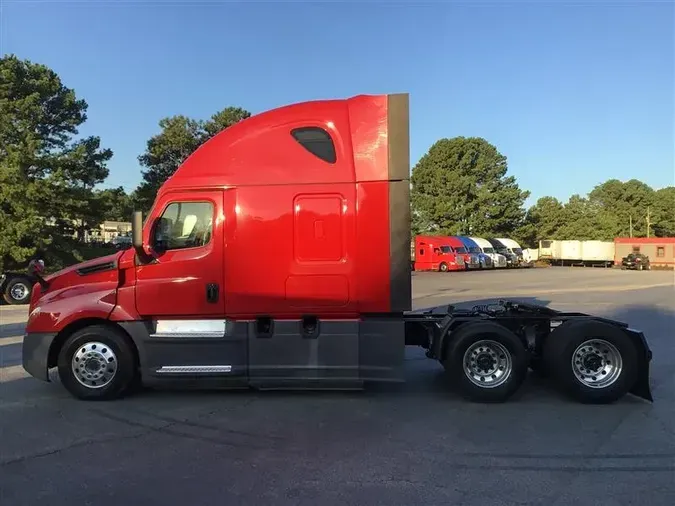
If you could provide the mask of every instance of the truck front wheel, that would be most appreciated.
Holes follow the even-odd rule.
[[[614,402],[625,395],[636,381],[638,370],[638,353],[629,336],[621,329],[612,325],[597,321],[577,321],[565,322],[553,331],[544,344],[543,357],[545,364],[557,386],[566,393],[580,402],[601,404]]]
[[[137,378],[136,357],[131,344],[122,331],[105,325],[91,325],[72,334],[62,346],[58,356],[58,370],[62,384],[75,397],[85,400],[109,400],[121,397],[129,391]]]
[[[443,262],[442,262],[439,267],[439,271],[442,272],[448,272],[448,267],[447,263]]]
[[[465,324],[445,339],[451,339],[442,364],[464,398],[476,402],[503,402],[510,398],[519,388],[526,377],[528,369],[527,351],[518,337],[503,326],[491,321],[471,324]]]

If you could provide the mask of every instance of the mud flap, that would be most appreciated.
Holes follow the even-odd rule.
[[[635,383],[629,392],[634,395],[653,403],[653,398],[650,383],[650,364],[652,357],[652,353],[642,332],[628,328],[624,330],[632,339],[638,351],[640,359],[638,377]]]

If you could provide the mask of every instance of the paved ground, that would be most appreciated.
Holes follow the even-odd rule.
[[[309,505],[524,505],[675,505],[675,338],[675,289],[673,272],[627,272],[599,269],[550,268],[537,270],[414,275],[416,307],[460,301],[512,296],[546,303],[565,310],[580,310],[622,319],[646,332],[654,353],[652,376],[654,405],[630,397],[612,406],[583,406],[565,400],[532,377],[514,400],[504,405],[488,406],[465,403],[443,388],[439,367],[414,349],[408,355],[408,382],[404,386],[346,394],[149,392],[115,403],[86,403],[73,400],[58,385],[25,378],[19,364],[25,308],[0,307],[0,503],[7,506],[156,504]]]

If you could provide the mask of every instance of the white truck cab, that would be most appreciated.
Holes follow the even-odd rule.
[[[519,264],[524,264],[524,259],[523,250],[519,243],[512,239],[504,238],[497,238],[497,240],[501,242],[508,250],[517,256]]]
[[[477,237],[470,237],[470,239],[476,243],[483,253],[489,256],[493,261],[493,265],[497,268],[503,268],[507,267],[507,260],[505,256],[496,252],[493,246],[486,239]]]

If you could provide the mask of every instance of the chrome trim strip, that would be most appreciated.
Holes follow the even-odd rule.
[[[184,337],[207,338],[223,338],[226,334],[227,320],[214,320],[208,319],[206,320],[157,320],[155,332],[150,337]]]
[[[173,373],[182,374],[205,373],[229,373],[233,370],[231,365],[193,365],[191,366],[163,366],[157,369],[155,373],[164,374]]]

